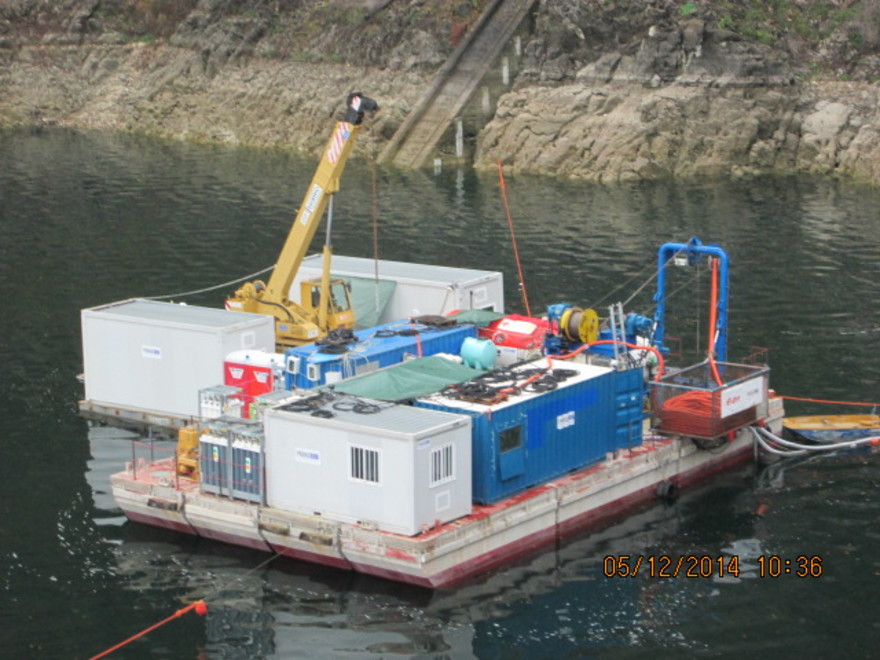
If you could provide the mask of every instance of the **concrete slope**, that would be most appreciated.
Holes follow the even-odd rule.
[[[417,168],[423,165],[448,127],[468,101],[494,61],[533,5],[536,0],[494,0],[487,8],[474,27],[438,73],[428,92],[407,117],[379,157],[379,162],[392,164],[405,168]]]

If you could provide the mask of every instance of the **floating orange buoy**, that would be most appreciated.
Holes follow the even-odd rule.
[[[91,660],[96,660],[104,657],[135,640],[143,636],[170,621],[181,616],[192,609],[200,616],[206,615],[208,609],[207,605],[203,600],[199,600],[192,603],[184,608],[178,610],[173,614],[165,619],[151,626],[137,634],[112,647],[99,654],[92,657]]]

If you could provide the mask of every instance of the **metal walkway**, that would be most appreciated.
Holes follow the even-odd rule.
[[[423,165],[448,127],[459,114],[505,45],[510,39],[536,0],[494,0],[483,13],[473,28],[437,74],[428,92],[410,113],[379,156],[379,163],[390,163],[403,168],[417,168]]]

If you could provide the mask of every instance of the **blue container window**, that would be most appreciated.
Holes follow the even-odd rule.
[[[502,454],[522,447],[522,426],[516,426],[500,431],[499,436],[499,447]]]
[[[499,461],[500,479],[504,481],[517,477],[525,473],[525,451],[523,445],[523,428],[521,425],[512,427],[499,431],[498,438],[500,454]]]

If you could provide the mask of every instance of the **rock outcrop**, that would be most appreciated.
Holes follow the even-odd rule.
[[[819,83],[773,87],[718,87],[676,83],[654,86],[610,82],[599,85],[566,84],[547,88],[527,86],[502,96],[494,117],[481,134],[475,160],[477,166],[490,167],[499,159],[512,171],[551,174],[604,182],[648,178],[682,178],[754,175],[767,172],[835,174],[867,182],[880,183],[880,90],[861,83]]]

